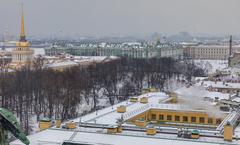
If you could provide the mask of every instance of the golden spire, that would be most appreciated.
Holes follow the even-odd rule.
[[[26,39],[25,31],[24,22],[24,18],[23,7],[23,3],[22,5],[22,10],[21,23],[21,30],[20,37],[20,41],[24,41],[25,43]]]

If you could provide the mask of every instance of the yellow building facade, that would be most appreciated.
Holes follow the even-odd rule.
[[[51,120],[42,120],[39,122],[39,126],[40,130],[42,130],[49,129],[52,125],[52,124]]]
[[[127,121],[134,123],[136,125],[138,125],[138,121],[137,123],[136,120],[142,119],[146,121],[147,122],[151,122],[149,121],[163,123],[167,122],[178,123],[188,124],[205,125],[211,125],[215,126],[221,123],[224,118],[225,118],[227,114],[223,114],[222,117],[217,118],[209,115],[205,112],[199,111],[178,110],[174,110],[168,109],[170,110],[162,109],[151,109],[147,111],[138,115],[137,115]]]

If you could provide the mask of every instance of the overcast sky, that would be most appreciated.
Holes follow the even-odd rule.
[[[0,0],[0,33],[2,33],[7,26],[10,33],[15,35],[19,33],[20,26],[21,2],[24,2],[26,29],[28,35],[38,36],[63,35],[77,35],[102,36],[113,35],[117,36],[132,35],[147,35],[156,32],[164,34],[173,34],[182,31],[187,31],[193,34],[206,33],[217,35],[240,34],[240,0]]]

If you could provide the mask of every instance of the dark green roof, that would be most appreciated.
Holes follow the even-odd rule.
[[[192,130],[192,134],[199,134],[200,133],[199,130]]]
[[[29,140],[26,137],[26,136],[21,128],[19,123],[18,122],[16,118],[13,114],[14,113],[12,113],[6,109],[2,108],[0,108],[0,114],[3,118],[4,128],[5,129],[9,131],[17,138],[25,144],[28,145],[30,144]]]

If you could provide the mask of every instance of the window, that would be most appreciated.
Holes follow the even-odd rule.
[[[196,122],[196,117],[191,117],[191,122]]]
[[[216,124],[219,124],[223,121],[221,119],[216,119]]]
[[[180,116],[175,116],[175,121],[180,121]]]
[[[199,120],[200,123],[205,123],[205,118],[204,117],[200,117]]]
[[[151,116],[152,120],[156,120],[156,114],[152,114],[152,118]]]
[[[183,120],[184,122],[188,122],[188,117],[187,116],[183,116]]]
[[[159,120],[164,120],[164,115],[159,115]]]
[[[167,115],[167,120],[170,121],[172,120],[172,116],[171,115]]]
[[[208,118],[208,123],[211,124],[213,123],[213,119],[212,118]]]

